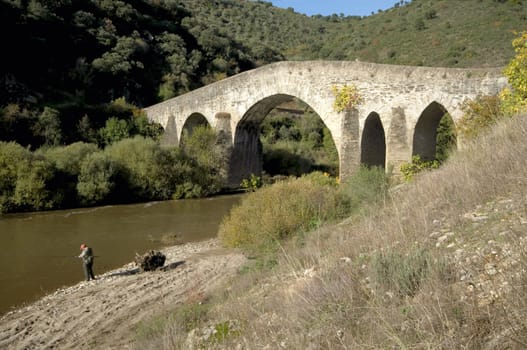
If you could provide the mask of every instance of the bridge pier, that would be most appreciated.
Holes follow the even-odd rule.
[[[341,132],[340,158],[339,170],[340,168],[339,177],[341,182],[345,181],[351,177],[358,169],[360,165],[360,155],[359,132],[359,110],[355,109],[346,110],[342,112],[341,125]]]
[[[400,168],[403,163],[410,162],[412,157],[412,150],[408,139],[409,135],[407,125],[407,120],[404,107],[394,107],[392,110],[392,114],[390,126],[386,142],[386,165],[387,169],[393,166],[393,174],[397,176],[400,172]]]
[[[260,124],[257,122],[247,122],[238,125],[229,163],[229,167],[227,183],[227,187],[239,187],[243,179],[249,179],[252,173],[257,176],[261,176],[263,169],[263,162],[262,145],[259,138],[260,134]]]
[[[233,149],[232,140],[231,117],[230,113],[220,112],[215,115],[215,128],[217,135],[216,144],[219,148],[219,152],[221,156],[222,160],[222,166],[220,170],[220,174],[221,178],[225,180],[225,185],[229,185],[230,165],[232,157]]]

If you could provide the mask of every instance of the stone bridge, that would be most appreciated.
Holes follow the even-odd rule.
[[[230,77],[152,106],[145,108],[149,120],[160,123],[165,128],[164,143],[178,145],[183,129],[191,130],[196,124],[205,122],[215,129],[224,141],[229,155],[226,166],[229,185],[236,186],[252,173],[261,174],[263,164],[259,131],[259,126],[264,117],[275,107],[294,98],[300,99],[315,111],[330,131],[338,153],[340,178],[345,180],[362,164],[386,166],[393,165],[396,171],[402,163],[410,161],[413,155],[417,154],[427,160],[435,157],[437,127],[444,114],[448,112],[456,125],[462,115],[461,104],[465,99],[471,99],[481,95],[494,95],[508,84],[500,69],[458,69],[402,66],[375,64],[356,61],[285,61],[268,65]],[[356,109],[336,113],[333,107],[334,97],[332,87],[353,84],[359,88],[364,100]]]

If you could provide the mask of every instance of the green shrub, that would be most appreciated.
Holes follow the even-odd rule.
[[[13,142],[6,143],[0,142],[0,213],[19,211],[27,211],[47,209],[53,208],[58,200],[53,191],[50,191],[48,184],[52,182],[56,174],[56,170],[52,163],[41,156],[35,156],[27,149]]]
[[[421,159],[419,155],[414,155],[411,162],[402,164],[400,168],[401,173],[406,181],[412,180],[415,175],[425,170],[438,169],[441,163],[437,160],[425,161]]]
[[[70,175],[77,176],[80,172],[81,163],[88,155],[99,151],[98,146],[92,143],[77,142],[70,145],[36,150],[36,154],[41,154],[54,163],[58,170],[60,170]]]
[[[28,163],[31,157],[31,152],[18,144],[14,142],[0,142],[0,213],[4,213],[12,211],[16,207],[13,196],[15,192],[18,175],[18,170],[21,165],[25,163]]]
[[[248,194],[237,207],[233,208],[230,213],[222,222],[218,234],[223,243],[227,246],[253,248],[270,244],[290,237],[296,233],[310,229],[311,222],[327,220],[336,216],[341,205],[341,198],[338,194],[334,179],[320,173],[313,173],[297,179],[290,179],[263,187],[258,191]]]
[[[502,101],[505,114],[509,115],[513,115],[527,112],[527,31],[522,31],[524,32],[518,33],[518,37],[514,39],[512,43],[516,55],[509,63],[505,69],[504,72],[512,89],[505,89],[500,96]]]
[[[181,141],[181,148],[188,159],[192,161],[192,183],[199,186],[200,192],[199,197],[209,195],[217,192],[222,188],[226,178],[227,171],[226,167],[227,161],[224,145],[219,143],[217,133],[207,125],[198,125],[193,128],[191,133],[185,133]],[[193,191],[196,193],[196,186]]]
[[[110,197],[116,186],[118,179],[119,166],[106,152],[96,152],[88,155],[81,163],[81,167],[76,188],[83,205],[90,205],[101,204],[107,201]]]
[[[254,175],[256,174],[251,174],[250,178],[248,179],[243,179],[241,183],[242,190],[243,189],[247,191],[254,192],[259,188],[262,186],[262,181],[261,177]]]
[[[52,108],[44,107],[44,109],[38,117],[38,121],[34,124],[33,128],[34,134],[40,136],[43,140],[44,145],[59,145],[61,141],[62,137],[61,123],[60,118],[60,112]]]
[[[111,144],[129,137],[130,135],[130,127],[126,120],[122,119],[119,119],[115,117],[110,117],[106,122],[104,127],[99,130],[99,134],[103,144],[107,145],[111,145]]]
[[[436,143],[436,159],[441,163],[445,161],[457,147],[457,139],[455,125],[450,115],[446,113],[441,119],[438,126],[437,130]]]
[[[458,124],[459,133],[467,139],[473,139],[480,135],[483,132],[488,130],[502,117],[500,100],[498,96],[480,96],[473,100],[467,100],[463,102],[462,107],[464,113]]]
[[[175,188],[177,172],[173,170],[176,163],[171,152],[163,148],[153,140],[139,136],[135,136],[134,138],[124,139],[109,146],[105,151],[124,171],[124,175],[132,197],[139,200],[162,199],[167,199],[171,198]]]
[[[364,99],[358,87],[353,84],[346,84],[340,87],[336,86],[332,86],[332,92],[335,97],[333,107],[336,112],[341,112],[345,110],[349,110],[355,108],[361,104]]]
[[[58,199],[48,187],[48,184],[52,182],[56,172],[55,168],[51,162],[43,158],[32,156],[29,162],[24,162],[19,165],[15,191],[13,195],[13,199],[17,206],[19,211],[33,211],[53,209],[57,205],[56,201],[61,201],[60,195]]]
[[[373,167],[361,166],[357,172],[347,181],[342,183],[340,187],[340,190],[348,200],[350,213],[365,207],[366,205],[374,203],[385,198],[390,184],[389,177],[384,168],[375,166]]]

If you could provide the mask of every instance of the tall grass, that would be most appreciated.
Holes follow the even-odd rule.
[[[308,235],[300,246],[292,240],[282,241],[276,269],[240,275],[230,288],[225,301],[212,305],[206,320],[194,328],[198,331],[227,321],[237,325],[237,329],[221,339],[207,338],[188,343],[188,337],[166,335],[165,342],[173,341],[188,348],[231,349],[387,349],[525,349],[527,345],[527,235],[525,228],[527,217],[527,161],[527,118],[523,116],[498,122],[491,133],[476,140],[466,149],[457,153],[439,169],[417,175],[413,180],[394,191],[373,210],[358,211],[348,219],[336,224],[323,224]],[[261,215],[255,208],[252,215]]]

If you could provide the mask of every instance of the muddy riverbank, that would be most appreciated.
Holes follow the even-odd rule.
[[[134,329],[138,322],[167,310],[197,295],[202,294],[227,282],[245,262],[245,258],[241,253],[221,247],[217,239],[210,239],[201,242],[189,243],[161,249],[167,258],[164,269],[152,272],[140,272],[133,262],[119,268],[97,276],[95,281],[80,282],[72,286],[60,289],[31,304],[9,312],[0,318],[0,349],[62,349],[69,348],[120,349],[127,348],[134,340]]]

